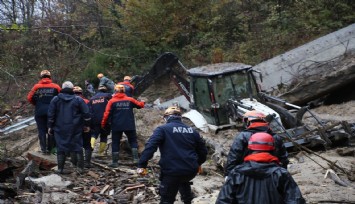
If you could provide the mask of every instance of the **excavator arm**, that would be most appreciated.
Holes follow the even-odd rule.
[[[140,96],[145,90],[149,88],[149,86],[162,77],[166,76],[170,76],[170,77],[178,88],[181,93],[186,97],[189,102],[190,100],[190,93],[189,82],[186,75],[187,71],[186,69],[179,60],[177,56],[170,52],[166,52],[158,57],[152,67],[147,73],[142,76],[134,76],[130,82],[135,86],[134,95],[136,97]]]

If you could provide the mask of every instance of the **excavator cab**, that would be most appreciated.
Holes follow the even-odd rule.
[[[209,125],[221,126],[230,124],[230,113],[228,112],[227,103],[231,98],[235,100],[249,98],[253,98],[257,97],[258,89],[255,79],[252,73],[252,66],[240,63],[221,63],[193,68],[188,70],[188,75],[190,79],[190,88],[191,108],[196,110],[203,115]]]
[[[190,69],[186,69],[180,61],[177,56],[172,53],[167,52],[159,56],[149,71],[144,75],[139,77],[135,76],[131,81],[135,86],[134,96],[137,97],[148,88],[150,84],[162,77],[169,76],[181,92],[190,103],[190,107],[198,112],[202,115],[208,124],[215,126],[227,126],[231,124],[230,117],[237,115],[233,111],[237,110],[237,108],[228,107],[228,101],[233,100],[233,102],[248,99],[252,100],[257,97],[259,90],[254,76],[252,66],[240,63],[221,63],[202,66]]]

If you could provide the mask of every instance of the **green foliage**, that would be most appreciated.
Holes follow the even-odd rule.
[[[51,15],[36,16],[36,23],[23,22],[19,19],[9,19],[0,11],[0,19],[4,19],[0,24],[0,39],[0,67],[3,71],[0,76],[3,87],[11,84],[21,91],[14,91],[18,93],[26,93],[38,79],[38,73],[43,69],[49,69],[53,74],[54,82],[61,83],[65,80],[70,80],[77,84],[83,85],[84,80],[88,79],[97,84],[97,74],[101,72],[115,81],[121,81],[124,75],[134,75],[141,74],[151,67],[157,57],[164,52],[174,52],[187,67],[191,67],[215,62],[228,61],[236,61],[248,64],[256,64],[321,36],[351,24],[355,22],[355,5],[352,0],[318,0],[310,1],[288,0],[267,0],[263,1],[253,0],[248,1],[232,0],[208,1],[204,0],[186,1],[151,0],[146,1],[136,0],[125,0],[120,1],[102,0],[98,1],[66,1],[52,2]],[[5,89],[1,94],[7,97]],[[18,85],[13,81],[17,79]],[[39,3],[34,0],[33,4]]]

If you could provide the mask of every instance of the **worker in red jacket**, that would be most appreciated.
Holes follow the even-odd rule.
[[[124,80],[123,82],[119,82],[118,84],[124,85],[125,89],[125,94],[130,97],[133,97],[134,90],[134,86],[130,83],[131,79],[131,77],[130,76],[126,76],[125,75]]]
[[[144,101],[139,101],[131,97],[126,96],[125,91],[125,87],[118,83],[115,87],[116,94],[109,101],[105,109],[104,115],[100,126],[104,129],[109,125],[111,126],[112,134],[112,163],[109,167],[118,168],[119,151],[120,147],[120,142],[123,132],[127,137],[129,142],[132,150],[133,162],[136,163],[138,162],[138,147],[136,131],[135,120],[133,110],[134,107],[139,109],[144,107],[145,103]]]
[[[60,93],[61,89],[58,84],[52,82],[51,77],[51,73],[47,70],[43,70],[40,74],[40,81],[36,84],[33,87],[27,96],[27,100],[32,104],[35,105],[35,118],[37,126],[39,142],[40,144],[41,152],[45,154],[50,152],[55,146],[55,141],[53,137],[47,136],[48,129],[47,124],[47,113],[49,105],[53,97],[54,97]],[[48,138],[48,143],[47,141]]]
[[[89,127],[85,127],[85,129],[83,129],[82,135],[83,143],[83,147],[85,152],[84,155],[84,167],[86,168],[90,168],[91,166],[92,149],[91,146],[90,142],[91,138],[90,128]],[[84,97],[82,88],[78,86],[74,86],[73,91],[76,96],[78,96],[84,100],[85,104],[87,104],[88,106],[89,100]],[[72,152],[73,155],[71,155],[71,160],[74,165],[77,166],[77,157],[75,156],[75,152]]]

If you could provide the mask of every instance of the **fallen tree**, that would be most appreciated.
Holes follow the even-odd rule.
[[[321,98],[325,96],[341,89],[347,86],[355,81],[355,57],[352,57],[343,61],[341,68],[337,69],[330,67],[328,68],[329,72],[323,72],[318,74],[318,75],[303,79],[297,79],[300,83],[296,85],[285,93],[279,96],[281,98],[285,100],[290,103],[298,105],[303,105],[311,101]]]

